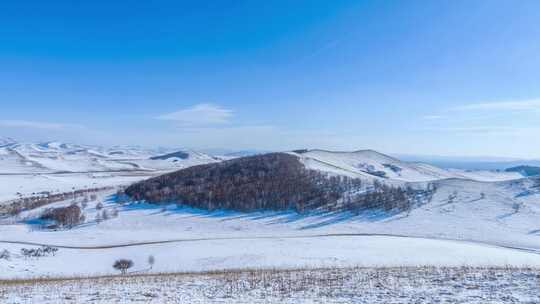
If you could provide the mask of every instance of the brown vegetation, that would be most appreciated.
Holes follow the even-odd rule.
[[[178,203],[209,210],[220,209],[230,209],[242,211],[249,211],[262,209],[277,210],[293,209],[300,212],[318,208],[330,210],[357,210],[373,208],[404,210],[410,209],[417,199],[419,192],[408,188],[393,187],[377,182],[371,185],[366,185],[359,179],[342,176],[332,176],[318,171],[306,169],[296,156],[284,153],[271,153],[230,160],[223,162],[192,167],[137,183],[127,188],[124,192],[135,200],[144,200],[151,203]]]

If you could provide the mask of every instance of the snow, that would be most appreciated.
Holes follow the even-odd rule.
[[[423,182],[454,178],[468,179],[480,181],[498,181],[522,178],[523,176],[517,173],[513,172],[475,171],[441,169],[431,165],[420,163],[405,162],[372,150],[364,150],[352,152],[337,152],[321,150],[312,150],[300,154],[291,152],[291,154],[297,155],[307,168],[328,172],[334,174],[363,178],[369,180],[385,180],[380,177],[380,173],[384,173],[384,178],[396,181],[407,182]]]
[[[58,303],[62,302],[101,303],[130,303],[134,302],[155,303],[381,303],[464,303],[475,304],[498,303],[538,303],[540,299],[538,291],[539,274],[537,269],[491,268],[401,268],[382,268],[308,269],[282,271],[270,270],[250,270],[233,272],[144,275],[67,280],[42,280],[26,282],[10,282],[1,288],[0,301],[11,304],[28,303]]]
[[[128,185],[134,182],[153,176],[151,173],[123,172],[115,173],[75,173],[53,174],[31,174],[9,175],[0,174],[0,203],[10,200],[15,199],[19,197],[19,193],[23,196],[29,196],[41,192],[62,193],[82,189],[109,187],[124,185]]]
[[[241,213],[221,210],[210,212],[176,205],[158,206],[135,202],[121,204],[114,196],[115,190],[104,191],[84,210],[86,222],[69,230],[49,231],[35,224],[44,208],[71,205],[72,200],[52,204],[11,217],[0,218],[0,250],[7,249],[13,254],[11,260],[0,260],[0,276],[4,278],[109,274],[114,272],[110,264],[117,258],[127,258],[135,260],[136,271],[145,271],[145,260],[153,254],[158,262],[152,271],[196,271],[244,268],[283,268],[337,266],[342,267],[361,266],[372,267],[433,265],[438,266],[540,266],[540,192],[533,179],[500,172],[481,171],[446,170],[419,163],[406,163],[373,151],[335,152],[314,150],[297,155],[307,167],[337,174],[412,185],[432,182],[438,187],[432,201],[401,214],[372,210],[356,215],[346,212],[313,212],[301,215],[290,211]],[[175,158],[155,160],[140,156],[146,154],[144,150],[116,148],[112,154],[104,150],[54,143],[41,145],[17,145],[1,149],[0,163],[5,164],[0,175],[0,202],[43,191],[66,192],[79,189],[126,185],[170,170],[217,160],[203,154],[193,153],[185,160]],[[21,249],[40,245],[71,246],[61,249],[56,256],[26,259],[19,254]],[[100,223],[95,222],[98,202],[104,203],[106,211],[119,210],[119,216]],[[106,172],[54,173],[52,168],[69,170],[120,169]],[[383,171],[387,179],[375,176]],[[123,165],[138,169],[125,171]],[[32,168],[25,172],[24,163]],[[30,170],[44,170],[48,172],[34,172]]]
[[[137,147],[119,147],[107,148],[95,146],[87,146],[56,142],[49,142],[45,143],[13,143],[4,146],[0,145],[0,173],[42,173],[65,172],[85,172],[131,170],[142,170],[165,171],[176,170],[190,166],[219,161],[218,159],[200,152],[187,150],[189,157],[185,159],[152,160],[151,158],[173,150],[167,149],[149,149]]]
[[[494,183],[466,181],[457,179],[445,181],[438,185],[439,189],[433,201],[406,214],[395,215],[373,212],[354,216],[346,212],[300,215],[293,212],[263,212],[243,213],[227,211],[210,212],[176,205],[160,206],[133,202],[123,205],[116,202],[112,191],[104,192],[85,209],[86,223],[71,230],[47,231],[30,224],[36,219],[44,208],[69,205],[72,201],[60,202],[20,214],[16,221],[5,219],[0,222],[0,240],[77,247],[113,247],[109,248],[61,248],[57,256],[26,260],[18,255],[21,248],[30,248],[34,245],[0,243],[0,250],[7,249],[16,255],[11,261],[0,261],[0,273],[5,277],[25,277],[108,274],[115,272],[110,265],[117,258],[131,258],[137,266],[135,270],[143,270],[148,255],[154,255],[158,261],[153,271],[196,271],[252,267],[257,268],[280,268],[344,266],[412,266],[423,265],[446,266],[529,266],[540,267],[540,248],[539,235],[531,233],[538,225],[540,208],[530,196],[519,198],[520,208],[516,213],[515,204],[507,202],[508,196],[526,186],[527,181]],[[106,210],[118,209],[119,216],[97,224],[94,219],[98,211],[95,207],[98,202],[103,202]],[[454,202],[448,202],[446,197],[457,189],[461,189]],[[485,199],[479,198],[484,191]],[[77,263],[82,260],[89,263]]]
[[[148,271],[148,266],[146,262],[149,255],[153,255],[157,262],[152,271],[158,272],[205,271],[224,269],[259,268],[285,268],[364,266],[379,267],[432,265],[437,266],[525,266],[540,267],[540,255],[533,253],[470,243],[430,239],[375,236],[354,236],[334,237],[321,237],[261,239],[256,238],[196,241],[147,245],[105,249],[70,249],[60,248],[55,256],[27,259],[13,254],[10,261],[0,261],[0,278],[79,276],[110,274],[117,272],[111,266],[116,259],[125,258],[133,260],[136,266],[132,271]],[[0,247],[17,254],[23,248],[32,248],[28,245],[1,244]]]

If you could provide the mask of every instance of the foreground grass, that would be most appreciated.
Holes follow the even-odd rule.
[[[402,268],[334,268],[312,269],[270,270],[244,270],[189,273],[140,274],[124,276],[109,276],[82,278],[44,278],[28,280],[18,280],[0,281],[0,303],[116,303],[139,302],[162,303],[424,303],[540,303],[540,270],[528,268],[474,268],[468,267],[448,268],[426,267],[404,267]]]

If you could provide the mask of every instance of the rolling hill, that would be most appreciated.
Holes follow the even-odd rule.
[[[164,171],[178,169],[200,164],[219,161],[221,159],[198,152],[188,150],[182,151],[167,149],[150,149],[138,147],[117,147],[107,148],[96,146],[88,146],[57,142],[31,143],[19,143],[9,139],[1,139],[0,144],[0,173],[22,174],[27,173],[88,172],[129,171],[139,170]],[[182,153],[183,157],[176,157]]]

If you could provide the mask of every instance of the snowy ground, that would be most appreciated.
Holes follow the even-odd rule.
[[[344,267],[416,266],[421,265],[446,266],[529,266],[540,267],[540,188],[536,187],[531,179],[505,180],[513,176],[491,172],[467,172],[469,180],[460,178],[464,172],[451,171],[402,162],[371,151],[360,152],[356,154],[317,152],[305,155],[305,162],[320,161],[315,164],[330,169],[355,171],[365,175],[365,171],[382,170],[400,182],[409,181],[424,183],[428,180],[436,184],[438,189],[431,202],[414,208],[411,212],[396,214],[379,211],[370,211],[355,215],[347,212],[298,214],[290,211],[241,213],[226,211],[209,212],[175,205],[159,206],[133,202],[122,204],[114,197],[115,190],[104,191],[84,209],[85,223],[68,230],[51,231],[40,229],[37,220],[45,208],[72,205],[72,200],[56,203],[22,213],[16,217],[0,216],[0,252],[5,249],[11,253],[9,259],[0,259],[0,278],[25,278],[47,276],[102,275],[116,272],[111,266],[116,259],[123,258],[131,259],[136,263],[131,271],[144,272],[198,271],[252,267],[283,268],[335,266]],[[159,172],[121,172],[0,175],[0,202],[15,198],[21,193],[25,195],[43,191],[64,192],[78,189],[125,185]],[[38,258],[25,258],[21,256],[21,248],[38,248],[41,244],[61,247],[56,255]],[[95,207],[101,202],[109,215],[118,212],[117,216],[98,223],[96,216],[104,212]],[[156,265],[151,270],[146,262],[149,255],[156,257]],[[431,180],[448,176],[453,178]],[[400,166],[400,171],[392,166]]]
[[[113,191],[104,192],[85,209],[86,222],[70,230],[46,231],[32,224],[46,207],[68,205],[71,201],[62,202],[22,213],[18,218],[5,218],[0,221],[0,241],[26,242],[75,248],[61,248],[56,256],[26,259],[20,255],[20,249],[36,247],[29,244],[0,243],[0,250],[7,249],[12,253],[10,260],[0,260],[0,278],[110,274],[115,272],[111,265],[118,258],[128,258],[135,262],[134,271],[149,271],[146,261],[150,254],[158,260],[152,271],[193,271],[255,267],[278,268],[336,266],[411,266],[424,265],[447,266],[529,266],[540,267],[540,242],[538,233],[530,233],[538,224],[538,212],[536,200],[527,195],[518,210],[504,198],[498,201],[500,193],[493,190],[482,199],[477,191],[486,190],[485,184],[479,182],[477,190],[469,185],[452,204],[443,197],[461,183],[448,182],[447,188],[441,187],[439,196],[431,203],[414,210],[409,214],[391,215],[373,212],[356,216],[347,213],[299,215],[292,212],[265,212],[243,213],[218,211],[210,212],[172,205],[158,206],[133,202],[123,205],[114,200]],[[111,213],[114,208],[119,211],[118,216],[99,223],[95,222],[98,202],[104,202],[104,209]],[[391,234],[405,237],[372,234]]]
[[[157,303],[385,303],[540,303],[540,270],[530,269],[495,268],[491,269],[475,268],[401,268],[368,268],[322,269],[282,271],[270,270],[196,274],[174,274],[147,276],[108,277],[89,279],[0,283],[0,302],[5,303],[129,303],[134,302]]]
[[[478,170],[472,171],[468,170],[450,169],[443,169],[428,164],[420,163],[406,162],[372,150],[363,150],[352,152],[340,152],[320,150],[311,150],[300,154],[291,152],[291,154],[298,156],[307,168],[335,174],[342,175],[369,180],[381,180],[397,182],[425,182],[452,178],[456,178],[480,181],[500,181],[516,179],[523,177],[522,175],[516,172],[501,172]],[[385,180],[379,177],[384,176]]]
[[[0,174],[0,203],[10,200],[18,198],[20,194],[24,196],[31,196],[35,193],[45,191],[55,193],[59,193],[68,192],[74,190],[125,185],[153,176],[158,173],[150,172],[105,172],[101,173],[76,173],[54,174]]]
[[[471,265],[476,266],[532,266],[540,268],[540,255],[524,251],[460,242],[412,238],[404,238],[380,236],[316,236],[306,237],[261,239],[257,238],[191,241],[123,247],[90,249],[73,249],[59,248],[57,255],[38,258],[25,258],[20,255],[21,248],[34,248],[34,246],[25,245],[1,244],[0,248],[8,249],[12,253],[9,261],[0,261],[1,279],[47,276],[51,277],[112,274],[117,273],[112,267],[115,260],[122,258],[131,259],[135,264],[131,271],[139,272],[206,271],[224,269],[257,268],[274,268],[368,266],[416,266],[420,265],[453,266]],[[155,257],[156,263],[151,271],[147,261],[150,255]]]

